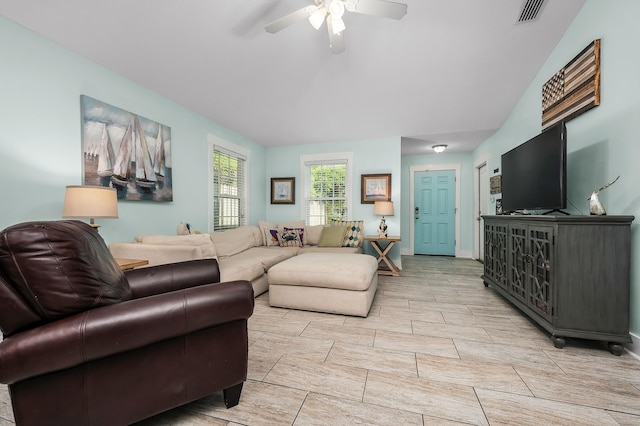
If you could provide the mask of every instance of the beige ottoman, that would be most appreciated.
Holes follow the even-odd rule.
[[[362,254],[320,253],[308,253],[293,257],[270,268],[267,275],[269,286],[269,301],[271,306],[366,317],[371,306],[377,287],[377,262],[374,256]]]

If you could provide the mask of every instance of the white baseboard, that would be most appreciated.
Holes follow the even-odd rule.
[[[472,259],[473,257],[471,252],[467,251],[463,251],[456,253],[455,257],[460,258],[467,258]],[[401,255],[414,255],[413,249],[409,248],[402,248],[400,252]]]
[[[637,336],[631,333],[632,343],[625,344],[625,348],[628,353],[635,358],[639,360],[640,360],[640,337]]]

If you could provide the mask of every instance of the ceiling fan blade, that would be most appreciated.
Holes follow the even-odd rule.
[[[382,0],[356,0],[352,10],[348,8],[352,12],[371,15],[394,19],[401,19],[407,12],[407,5],[400,3]]]
[[[316,6],[308,6],[303,8],[289,14],[272,23],[264,27],[266,31],[273,34],[286,28],[291,25],[303,20],[309,18],[311,12],[316,9]],[[309,9],[313,9],[310,11]]]
[[[329,37],[330,48],[333,54],[339,54],[345,51],[345,47],[344,42],[343,33],[334,34],[331,19],[326,19]]]

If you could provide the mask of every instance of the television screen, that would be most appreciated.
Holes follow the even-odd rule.
[[[502,173],[502,207],[504,212],[514,212],[524,210],[556,210],[566,208],[566,127],[562,121],[542,133],[502,155],[501,161]]]

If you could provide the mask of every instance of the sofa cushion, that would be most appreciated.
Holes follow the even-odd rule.
[[[320,247],[341,247],[343,243],[345,234],[348,226],[339,226],[335,225],[333,226],[325,227],[318,245]]]
[[[253,247],[260,246],[264,245],[264,236],[259,228],[259,227],[251,225],[249,227],[253,234],[253,240],[254,238]]]
[[[301,247],[302,243],[300,233],[298,229],[288,229],[278,233],[279,246],[284,247]]]
[[[305,245],[312,245],[317,246],[319,243],[324,229],[324,225],[317,225],[313,226],[305,226]]]
[[[210,234],[193,234],[170,236],[172,235],[166,235],[149,234],[139,236],[139,241],[144,244],[163,245],[192,246],[199,247],[202,253],[202,258],[216,258],[217,256],[216,248],[212,242]]]
[[[249,259],[251,260],[256,259],[262,263],[265,273],[273,266],[296,255],[299,249],[295,247],[255,247],[233,257]]]
[[[255,246],[254,234],[250,226],[241,226],[232,230],[220,231],[211,233],[211,238],[215,246],[218,257],[222,258],[234,255]]]
[[[44,222],[28,222],[6,228],[0,235],[0,268],[3,272],[8,283],[30,304],[32,309],[44,320],[53,320],[101,306],[117,303],[131,299],[132,293],[127,280],[96,229],[83,222],[75,220]]]
[[[339,226],[346,225],[348,228],[345,234],[343,242],[343,247],[359,247],[362,245],[362,241],[364,229],[364,223],[363,219],[358,221],[334,221],[332,225],[335,226]]]
[[[242,254],[222,258],[218,258],[221,278],[221,282],[240,280],[245,280],[252,281],[260,277],[265,273],[263,264],[257,259]]]
[[[305,246],[298,249],[297,254],[298,255],[309,253],[331,253],[354,254],[362,254],[362,247],[331,247],[309,246]]]

